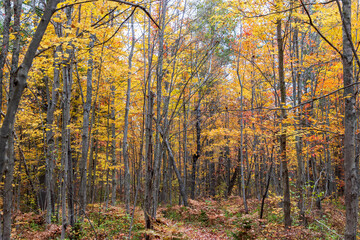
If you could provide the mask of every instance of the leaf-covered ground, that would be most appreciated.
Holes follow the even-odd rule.
[[[177,206],[164,206],[159,208],[158,217],[154,224],[154,229],[150,231],[144,229],[144,219],[141,208],[136,208],[132,234],[132,239],[143,239],[146,234],[150,235],[152,239],[204,239],[209,240],[214,239],[340,239],[344,229],[345,217],[343,200],[327,199],[323,200],[321,210],[308,210],[306,214],[308,227],[300,226],[295,201],[292,206],[293,226],[290,230],[285,230],[282,223],[282,209],[279,203],[281,199],[277,197],[271,197],[266,200],[264,215],[264,219],[259,219],[260,201],[256,200],[248,200],[249,213],[245,214],[244,207],[241,199],[237,197],[232,197],[228,200],[215,201],[211,199],[189,200],[189,207]],[[127,239],[131,218],[125,212],[123,207],[110,207],[106,210],[101,205],[91,205],[83,224],[77,224],[73,229],[69,228],[67,232],[70,239]],[[16,213],[13,218],[14,224],[12,236],[16,239],[59,239],[61,231],[60,224],[53,224],[46,227],[44,221],[43,215],[31,213]],[[307,205],[310,207],[311,201]]]

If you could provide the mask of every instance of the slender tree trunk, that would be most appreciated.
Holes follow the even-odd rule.
[[[183,121],[183,147],[184,151],[183,158],[183,170],[184,186],[186,193],[187,191],[187,160],[188,156],[187,141],[187,121],[188,111],[186,108],[185,95],[184,93],[183,111],[184,115],[183,113],[184,118]],[[184,90],[185,92],[185,89]],[[189,107],[188,108],[189,110]]]
[[[146,126],[146,143],[145,147],[146,161],[146,169],[145,190],[145,194],[144,211],[146,226],[147,230],[152,228],[151,209],[153,202],[152,204],[152,199],[151,195],[153,186],[152,182],[154,172],[153,170],[152,151],[153,153],[152,144],[153,140],[152,139],[152,123],[153,111],[154,97],[154,93],[150,91],[150,87],[149,89],[147,109]]]
[[[70,123],[70,104],[71,94],[72,76],[71,71],[72,73],[71,63],[67,63],[63,68],[63,109],[62,144],[62,174],[61,193],[62,215],[62,228],[61,239],[65,239],[66,229],[68,224],[66,204],[67,202],[68,183],[69,163],[69,151],[70,129],[69,127]]]
[[[2,126],[0,132],[0,175],[2,175],[4,170],[4,165],[7,160],[8,156],[9,140],[12,136],[12,132],[14,127],[15,117],[23,92],[26,86],[28,72],[31,66],[37,50],[40,43],[52,16],[57,6],[58,0],[49,0],[44,10],[44,12],[34,34],[31,42],[28,48],[23,61],[18,69],[15,77],[16,85],[10,101],[8,102],[8,106]]]
[[[93,51],[92,49],[94,45],[94,40],[95,36],[91,34],[90,38],[89,49],[89,54],[87,74],[86,100],[84,104],[83,111],[83,119],[82,136],[82,140],[81,159],[79,164],[80,178],[79,198],[80,208],[80,216],[85,214],[87,202],[86,200],[87,192],[86,183],[87,185],[87,164],[88,160],[89,140],[89,135],[92,133],[89,133],[90,117],[91,106],[92,100],[92,94],[93,86],[92,88],[93,76]]]
[[[344,90],[345,112],[344,123],[345,127],[344,148],[344,158],[345,180],[345,196],[346,216],[345,239],[348,240],[355,240],[356,238],[358,219],[358,188],[359,190],[357,173],[358,166],[356,165],[355,152],[355,135],[356,113],[355,106],[356,102],[355,87],[350,85],[354,83],[353,74],[353,58],[351,32],[351,0],[342,0],[343,8],[342,10],[343,14],[343,56],[342,60],[343,64],[343,83],[345,88]]]
[[[67,158],[68,164],[68,213],[69,223],[72,228],[75,226],[75,221],[76,215],[75,217],[74,202],[74,175],[73,166],[74,166],[73,162],[71,146],[71,138],[69,133],[69,140],[68,145],[69,143],[68,150],[68,160]]]
[[[164,73],[163,69],[164,53],[164,34],[166,23],[165,19],[166,15],[167,3],[168,0],[161,0],[161,11],[159,15],[161,16],[161,29],[159,30],[158,45],[159,52],[158,53],[158,60],[156,72],[156,84],[157,94],[156,92],[157,102],[156,126],[155,139],[154,166],[154,185],[152,195],[153,199],[153,203],[152,210],[151,214],[153,218],[156,218],[157,207],[158,203],[158,197],[160,182],[160,170],[162,154],[162,146],[161,142],[160,137],[162,118],[161,114],[162,112],[162,85]]]
[[[184,184],[183,183],[183,179],[182,181],[181,175],[176,165],[173,153],[171,149],[168,141],[166,137],[164,140],[164,141],[169,154],[171,164],[175,172],[176,176],[178,180],[179,187],[179,191],[184,203],[184,206],[186,206],[188,205],[187,201],[187,197]]]
[[[124,121],[125,121],[124,125],[123,146],[123,158],[125,165],[125,199],[126,209],[127,213],[130,213],[130,175],[129,168],[128,149],[127,151],[128,145],[128,139],[127,141],[128,135],[129,116],[130,100],[131,89],[132,65],[132,60],[134,51],[135,41],[134,21],[134,17],[132,15],[131,20],[131,46],[129,55],[128,60],[128,66],[129,68],[127,86],[126,99],[125,116]]]
[[[112,173],[112,185],[111,204],[113,206],[115,206],[116,202],[117,184],[116,178],[117,172],[118,172],[116,167],[117,163],[116,158],[116,138],[115,119],[116,119],[115,112],[115,87],[113,82],[110,88],[111,88],[111,120],[112,118],[111,126],[111,150],[112,168],[113,166]]]
[[[46,215],[46,223],[51,225],[52,207],[52,200],[53,190],[52,186],[53,178],[53,172],[55,161],[54,153],[55,149],[54,142],[54,130],[53,132],[54,126],[53,127],[54,119],[54,114],[57,104],[59,96],[59,88],[60,84],[59,80],[60,68],[59,64],[57,61],[57,53],[60,49],[56,48],[54,55],[54,72],[52,92],[52,97],[49,96],[48,101],[47,115],[46,140],[47,149],[46,156],[46,200],[47,204],[46,206],[47,210]]]
[[[243,200],[244,208],[246,213],[248,213],[248,208],[247,204],[245,187],[244,172],[244,129],[243,108],[243,101],[244,97],[243,94],[243,90],[244,88],[242,79],[241,79],[239,66],[240,64],[240,54],[239,54],[237,58],[237,60],[236,65],[237,63],[236,72],[240,87],[240,140],[239,155],[240,167],[241,185],[241,189]],[[240,52],[241,46],[239,48],[239,52]]]
[[[196,154],[193,155],[192,161],[192,165],[191,184],[191,191],[190,193],[191,199],[195,199],[196,178],[197,162],[201,153],[201,145],[200,141],[201,133],[201,110],[200,112],[201,99],[200,92],[199,94],[199,98],[196,110]]]
[[[14,142],[12,137],[9,141],[8,155],[9,157],[5,167],[5,177],[4,190],[3,203],[4,201],[3,208],[3,220],[2,239],[11,239],[11,231],[12,217],[11,219],[12,211],[12,205],[13,189],[12,185],[13,181],[14,165]]]
[[[290,214],[291,209],[290,200],[290,189],[288,171],[286,152],[286,126],[283,124],[281,124],[280,147],[280,154],[282,165],[282,173],[284,188],[284,208],[283,206],[284,214],[284,220],[285,228],[289,228],[292,222]],[[281,99],[281,119],[283,123],[286,116],[286,111],[284,108],[286,104],[286,90],[284,74],[284,46],[282,34],[282,27],[281,20],[278,20],[277,25],[277,33],[278,55],[278,60],[279,80]]]
[[[3,82],[4,68],[8,52],[9,44],[9,36],[10,30],[9,32],[10,27],[11,17],[11,5],[10,0],[3,0],[5,16],[4,18],[2,36],[3,36],[2,41],[2,46],[0,56],[0,113],[1,113],[2,109],[3,99]],[[2,117],[2,113],[0,115],[0,121]]]
[[[10,239],[11,234],[12,214],[13,191],[14,167],[15,163],[14,158],[14,134],[11,130],[9,140],[8,145],[9,143],[8,154],[8,158],[6,163],[5,176],[4,188],[3,209],[3,239]],[[13,25],[16,35],[13,45],[12,59],[10,71],[9,92],[10,97],[9,102],[10,103],[12,97],[15,89],[16,82],[15,74],[18,68],[20,48],[20,20],[22,4],[22,0],[15,0],[14,3],[14,25]],[[14,122],[12,124],[14,127]]]

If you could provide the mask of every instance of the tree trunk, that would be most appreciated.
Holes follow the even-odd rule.
[[[166,23],[165,19],[166,15],[167,3],[168,0],[161,0],[161,6],[159,15],[161,18],[161,29],[159,30],[158,45],[159,52],[158,53],[158,60],[156,72],[156,84],[157,94],[156,92],[157,102],[156,126],[155,139],[154,166],[154,185],[152,194],[153,200],[153,204],[151,214],[153,218],[156,218],[156,214],[158,202],[158,197],[160,181],[160,170],[162,154],[162,146],[161,142],[160,137],[162,118],[161,114],[162,98],[162,84],[164,73],[163,69],[164,53],[164,34]]]
[[[9,32],[10,27],[11,17],[11,5],[10,0],[3,0],[5,16],[4,18],[2,36],[3,34],[2,43],[2,47],[0,55],[0,113],[1,113],[2,109],[3,97],[3,80],[4,68],[8,52],[9,44],[9,36],[10,30]],[[0,115],[0,121],[2,117],[2,113]]]
[[[86,100],[83,107],[83,119],[82,136],[82,140],[81,159],[79,165],[80,176],[79,199],[80,206],[80,211],[79,215],[81,216],[85,214],[87,202],[86,200],[87,192],[86,183],[87,185],[87,164],[88,160],[89,140],[90,111],[91,111],[92,96],[93,68],[93,53],[92,49],[94,45],[94,40],[95,36],[91,34],[90,38],[89,49],[89,54],[87,74]]]
[[[25,55],[24,59],[22,63],[18,69],[15,79],[15,88],[10,100],[8,103],[8,107],[6,113],[0,132],[0,175],[2,175],[4,170],[4,164],[7,160],[9,156],[7,155],[9,146],[9,141],[12,137],[12,132],[14,127],[15,117],[23,92],[27,84],[27,80],[28,72],[31,66],[37,50],[40,43],[52,16],[57,6],[58,0],[49,0],[46,6],[43,14],[36,29],[35,33]]]
[[[188,205],[187,201],[187,197],[184,184],[183,183],[183,179],[182,181],[181,175],[176,165],[173,153],[171,149],[168,141],[166,137],[165,136],[164,142],[165,140],[166,147],[168,151],[170,159],[171,164],[175,172],[176,176],[178,180],[179,188],[180,193],[184,203],[184,206],[186,206]]]
[[[48,103],[46,123],[47,124],[46,129],[46,143],[47,147],[46,156],[46,199],[47,204],[46,221],[47,224],[51,224],[52,208],[52,200],[53,190],[52,186],[53,182],[53,171],[55,162],[54,151],[55,151],[53,126],[54,120],[54,114],[57,104],[59,96],[59,92],[60,80],[59,82],[60,67],[57,58],[58,58],[57,54],[60,50],[58,46],[54,53],[54,70],[53,85],[52,89],[51,100],[48,96]]]
[[[201,145],[200,141],[201,133],[201,110],[200,112],[201,97],[199,93],[199,98],[196,110],[196,154],[193,155],[192,161],[192,165],[191,184],[191,194],[190,192],[191,199],[195,199],[196,177],[197,162],[200,156],[201,152]]]
[[[63,68],[63,114],[62,137],[62,157],[61,161],[62,171],[61,197],[62,211],[62,226],[61,239],[64,239],[66,234],[66,230],[68,223],[67,214],[66,216],[67,211],[66,207],[67,199],[68,180],[69,166],[69,152],[70,130],[70,104],[71,96],[72,74],[72,70],[71,63],[67,63]]]
[[[286,152],[286,125],[281,123],[280,148],[280,154],[282,166],[282,172],[284,192],[284,204],[283,208],[284,212],[284,220],[285,228],[289,228],[291,225],[291,218],[290,213],[291,209],[290,200],[290,191],[288,171]],[[280,106],[282,110],[281,111],[281,119],[282,123],[283,123],[286,118],[286,111],[284,108],[286,104],[286,90],[284,74],[284,45],[283,41],[282,32],[281,20],[278,20],[277,25],[277,33],[278,55],[278,61],[279,81],[281,98],[281,102]]]
[[[153,166],[152,155],[153,151],[152,128],[153,106],[154,102],[154,93],[150,91],[150,88],[148,88],[149,92],[148,97],[147,111],[146,124],[146,142],[145,146],[146,166],[145,192],[144,201],[145,199],[144,206],[145,223],[147,229],[152,229],[152,223],[151,208],[153,203],[152,200],[153,200],[151,195],[152,191],[153,184],[153,173],[154,175]]]
[[[345,196],[346,216],[345,239],[348,240],[355,240],[356,238],[358,219],[358,179],[357,172],[358,166],[356,165],[355,152],[355,133],[356,115],[355,106],[356,102],[355,87],[350,85],[354,83],[353,74],[353,63],[352,65],[353,58],[351,32],[351,0],[343,0],[343,45],[343,56],[342,60],[343,64],[343,83],[345,88],[344,90],[345,112],[344,123],[345,127],[344,148],[344,158],[345,180]]]
[[[126,101],[124,124],[123,146],[123,158],[125,165],[125,197],[126,211],[129,215],[130,211],[130,175],[129,168],[128,149],[127,151],[128,145],[128,139],[127,141],[128,135],[129,115],[130,101],[131,87],[132,65],[132,61],[134,50],[135,42],[134,19],[133,15],[131,18],[131,46],[129,55],[128,60],[128,68],[129,68],[127,84]]]
[[[10,239],[11,234],[12,214],[13,191],[14,167],[14,134],[12,130],[8,141],[9,147],[7,150],[8,158],[6,163],[5,178],[4,188],[3,211],[3,239]],[[16,36],[13,42],[13,49],[11,67],[10,71],[9,92],[10,97],[9,102],[10,103],[12,97],[15,89],[16,82],[15,74],[18,68],[19,57],[20,49],[20,20],[22,4],[22,0],[15,0],[14,3],[14,23],[13,27],[15,32],[16,32]],[[12,124],[14,126],[15,122],[15,118]]]

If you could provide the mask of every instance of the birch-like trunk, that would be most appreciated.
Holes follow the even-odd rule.
[[[152,190],[153,204],[151,214],[153,218],[156,218],[156,214],[158,202],[158,198],[160,182],[160,170],[162,154],[162,146],[161,142],[160,137],[162,118],[161,114],[162,112],[162,84],[164,72],[163,70],[164,44],[164,35],[166,23],[165,21],[167,5],[167,0],[162,0],[161,3],[160,13],[161,19],[161,29],[159,30],[158,45],[159,52],[158,53],[158,59],[156,73],[156,88],[157,94],[156,92],[157,101],[156,99],[157,105],[156,124],[155,141],[154,164],[154,186]]]
[[[131,46],[129,55],[128,60],[128,68],[129,68],[127,84],[126,101],[125,115],[124,124],[123,146],[123,158],[125,165],[125,197],[126,211],[129,215],[130,211],[130,173],[129,168],[128,149],[128,140],[127,142],[128,136],[129,116],[130,100],[131,88],[132,64],[132,60],[134,51],[135,41],[134,21],[134,17],[132,15],[130,24],[131,30]]]
[[[54,133],[53,128],[54,118],[54,114],[57,104],[59,96],[59,88],[60,84],[59,80],[60,68],[57,58],[58,59],[57,53],[60,51],[60,47],[57,47],[54,53],[54,73],[51,100],[49,96],[48,102],[47,115],[47,125],[45,135],[46,133],[46,143],[47,147],[46,152],[46,165],[45,169],[46,173],[46,203],[47,201],[46,210],[47,208],[46,217],[46,223],[51,225],[52,207],[52,197],[53,189],[52,191],[53,181],[53,172],[55,161],[54,153],[55,149],[54,140]]]
[[[85,214],[86,207],[87,201],[86,202],[87,190],[86,186],[87,182],[87,168],[89,145],[89,137],[90,133],[89,131],[90,119],[90,115],[92,99],[92,94],[93,86],[92,88],[93,76],[93,52],[92,48],[94,47],[94,40],[95,36],[93,34],[90,38],[89,49],[89,54],[87,74],[87,79],[86,100],[84,104],[83,111],[83,117],[82,140],[82,148],[81,159],[79,163],[80,179],[79,199],[80,201],[80,215]]]

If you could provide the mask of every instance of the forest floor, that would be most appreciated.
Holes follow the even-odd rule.
[[[324,199],[320,210],[315,210],[315,201],[308,203],[308,210],[312,204],[314,209],[306,211],[307,227],[300,226],[298,217],[298,209],[295,202],[292,203],[293,227],[286,231],[283,226],[283,213],[280,204],[281,198],[273,196],[266,199],[263,219],[259,219],[261,201],[248,199],[249,214],[245,213],[242,200],[238,197],[232,197],[227,200],[220,200],[216,201],[211,199],[189,200],[189,207],[177,206],[166,206],[158,208],[158,217],[154,225],[154,229],[150,231],[144,229],[144,220],[143,211],[138,207],[136,207],[131,239],[144,239],[145,234],[151,235],[151,239],[194,239],[199,240],[204,239],[208,240],[217,239],[341,239],[345,224],[345,211],[343,199]],[[109,207],[106,211],[103,206],[96,204],[90,206],[83,224],[78,224],[72,229],[68,230],[69,239],[127,239],[131,218],[126,214],[123,206]],[[14,216],[14,226],[12,234],[14,239],[60,239],[61,224],[53,224],[46,227],[44,221],[44,215],[31,213],[19,213]]]

